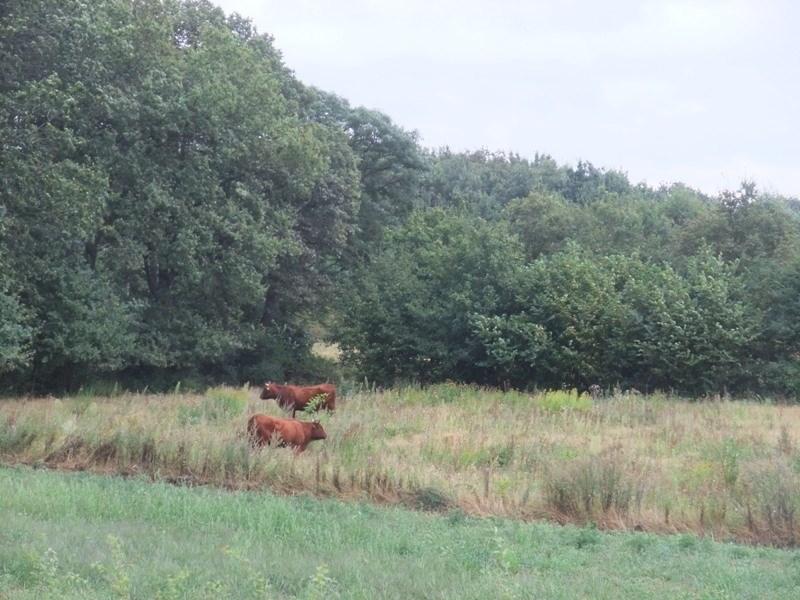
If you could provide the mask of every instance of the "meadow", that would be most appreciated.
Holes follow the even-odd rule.
[[[275,496],[269,493],[233,492],[210,487],[186,488],[135,478],[110,477],[19,468],[0,468],[0,598],[19,600],[117,598],[169,600],[183,598],[233,599],[326,598],[447,599],[451,598],[636,599],[656,597],[691,599],[782,599],[796,597],[800,584],[800,553],[792,551],[717,543],[690,535],[663,536],[647,533],[599,533],[596,528],[471,518],[456,510],[444,515],[370,504]]]
[[[239,490],[267,489],[276,494],[306,494],[358,502],[400,505],[417,510],[598,526],[602,529],[631,530],[658,533],[690,533],[715,539],[787,547],[796,546],[800,536],[800,407],[718,399],[692,402],[663,395],[620,394],[596,400],[567,391],[531,394],[446,384],[424,388],[408,387],[384,391],[343,389],[336,414],[320,416],[329,436],[297,457],[289,449],[251,449],[245,434],[246,417],[255,412],[282,415],[274,401],[258,400],[258,389],[214,388],[203,394],[177,392],[169,395],[85,393],[74,397],[13,399],[0,402],[0,462],[139,477],[185,485],[209,485]]]

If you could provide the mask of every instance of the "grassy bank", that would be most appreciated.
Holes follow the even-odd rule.
[[[0,402],[0,461],[111,473],[138,474],[178,482],[206,483],[235,488],[269,488],[278,493],[308,492],[320,496],[401,504],[416,508],[445,511],[455,508],[469,514],[596,524],[603,528],[672,533],[690,532],[726,539],[793,547],[800,539],[800,408],[741,402],[692,402],[660,396],[621,395],[595,401],[564,392],[544,395],[501,392],[454,385],[441,385],[425,389],[407,388],[378,393],[345,394],[335,415],[322,418],[329,437],[297,458],[288,449],[251,450],[244,436],[246,417],[253,412],[280,413],[274,402],[257,400],[257,390],[217,389],[200,396],[188,394],[12,400]]]
[[[500,519],[470,519],[458,513],[434,515],[394,508],[200,488],[181,488],[143,480],[5,468],[0,475],[0,598],[75,598],[395,598],[615,598],[791,598],[800,590],[800,556],[797,552],[714,543],[689,536],[658,536],[644,533],[602,534],[593,529],[522,523]]]

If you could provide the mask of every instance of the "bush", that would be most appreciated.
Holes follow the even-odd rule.
[[[744,452],[743,445],[739,443],[733,438],[725,438],[715,453],[722,472],[723,481],[729,488],[733,488],[736,484],[739,476],[740,466]]]
[[[348,286],[357,292],[342,295],[337,336],[348,362],[379,383],[393,383],[399,380],[429,382],[450,380],[516,387],[611,386],[670,389],[696,395],[751,388],[759,369],[753,349],[761,323],[761,312],[751,305],[736,265],[726,263],[706,249],[686,258],[680,267],[648,262],[638,256],[596,256],[575,243],[527,264],[517,242],[504,228],[435,211],[417,217],[387,240],[383,251]]]
[[[99,397],[112,397],[119,396],[123,391],[118,382],[104,379],[99,379],[87,385],[81,386],[75,395],[76,399],[85,399],[90,400]]]
[[[447,510],[452,504],[450,498],[443,492],[433,487],[428,486],[416,489],[410,493],[406,503],[411,507],[420,510],[437,512]]]
[[[347,292],[338,296],[338,319],[333,334],[341,346],[343,361],[358,368],[370,380],[384,385],[400,381],[440,382],[449,379],[468,382],[497,383],[496,360],[489,356],[475,328],[476,316],[498,314],[513,291],[514,273],[523,263],[521,246],[505,227],[438,210],[430,210],[413,215],[407,224],[390,234],[382,251],[347,284]]]
[[[575,539],[575,546],[577,549],[581,549],[600,543],[601,537],[599,532],[595,523],[590,523],[587,527],[581,528],[578,532]]]
[[[179,410],[179,419],[191,422],[198,422],[203,419],[210,421],[225,421],[230,420],[244,413],[249,401],[250,394],[248,388],[215,387],[207,390],[200,406],[181,406]]]
[[[645,483],[643,479],[630,473],[638,471],[616,454],[577,460],[556,472],[546,473],[544,488],[546,502],[549,508],[560,514],[571,518],[588,519],[609,514],[626,515],[633,509],[639,509],[645,492]]]
[[[800,514],[800,478],[791,468],[784,458],[777,457],[770,462],[751,466],[742,476],[744,486],[751,491],[755,506],[748,508],[748,512],[755,510],[755,514],[751,514],[751,518],[758,518],[759,522],[754,525],[766,539],[778,540],[781,545],[794,546],[800,536],[800,524],[797,519]]]
[[[536,400],[539,407],[545,410],[555,412],[566,410],[573,410],[583,412],[590,410],[592,406],[592,401],[589,395],[580,393],[576,389],[562,390],[548,391],[544,393]]]

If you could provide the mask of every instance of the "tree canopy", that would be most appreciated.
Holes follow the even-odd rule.
[[[309,351],[313,332],[323,323],[352,374],[379,382],[456,380],[523,387],[602,386],[673,389],[694,394],[743,391],[797,395],[800,386],[800,201],[759,192],[753,183],[711,198],[680,183],[655,189],[584,161],[562,166],[545,153],[529,158],[506,152],[430,150],[389,117],[298,81],[271,40],[240,15],[227,15],[205,0],[6,0],[0,6],[0,382],[4,389],[68,390],[102,376],[159,388],[187,378],[236,381],[322,376]]]

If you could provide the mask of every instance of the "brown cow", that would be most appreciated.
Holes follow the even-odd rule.
[[[255,414],[248,421],[247,430],[251,440],[256,446],[270,445],[274,442],[279,446],[292,446],[298,454],[304,451],[312,441],[326,439],[327,435],[320,423],[316,421],[310,422],[288,419],[277,418],[261,414]]]
[[[288,385],[281,385],[271,382],[266,382],[260,395],[260,399],[276,399],[279,406],[285,410],[291,411],[293,419],[296,412],[304,410],[314,396],[323,396],[324,400],[315,409],[325,408],[331,411],[335,410],[335,386],[328,384],[323,384],[305,387]]]

